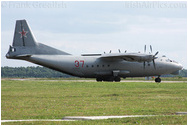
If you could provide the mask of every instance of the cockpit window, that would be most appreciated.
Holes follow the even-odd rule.
[[[173,60],[172,62],[177,63],[179,63]]]
[[[173,60],[167,59],[166,59],[165,61],[168,62],[170,62],[179,63]]]
[[[174,62],[172,60],[168,59],[166,59],[166,62]]]

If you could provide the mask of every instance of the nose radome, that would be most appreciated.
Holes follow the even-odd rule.
[[[181,64],[177,63],[173,64],[170,68],[172,71],[172,73],[170,74],[177,75],[178,75],[180,70],[182,70],[183,66]]]
[[[177,65],[176,63],[174,68],[177,70],[182,70],[183,66],[181,64],[177,63]]]
[[[179,64],[179,70],[182,70],[183,69],[183,65],[181,64]]]

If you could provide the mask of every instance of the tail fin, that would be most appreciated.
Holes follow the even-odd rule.
[[[63,51],[61,51],[52,47],[45,45],[46,44],[37,43],[26,21],[27,20],[17,20],[16,23],[15,31],[14,36],[13,42],[12,46],[9,47],[9,50],[7,54],[6,53],[6,57],[12,59],[10,58],[17,59],[22,59],[20,58],[31,56],[35,54],[38,55],[70,55],[70,54]]]
[[[13,46],[36,46],[36,41],[26,21],[27,20],[18,20],[16,21],[15,34],[14,32]]]

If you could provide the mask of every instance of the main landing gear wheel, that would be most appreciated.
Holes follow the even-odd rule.
[[[98,82],[102,82],[103,78],[101,77],[97,77],[99,78],[96,78],[97,83]]]
[[[115,77],[114,80],[116,82],[120,82],[121,80],[121,78],[119,77]]]
[[[160,79],[159,77],[155,79],[156,84],[157,83],[160,83],[161,81],[161,77]]]

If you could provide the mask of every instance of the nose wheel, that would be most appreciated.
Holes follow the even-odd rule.
[[[159,77],[158,76],[155,80],[156,83],[160,83],[161,82],[161,78]]]

